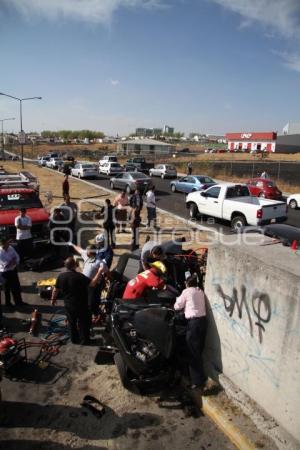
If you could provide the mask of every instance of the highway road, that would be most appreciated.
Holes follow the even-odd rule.
[[[170,180],[165,179],[165,180],[155,177],[153,180],[156,190],[157,206],[162,209],[184,218],[188,218],[188,212],[185,206],[185,194],[179,193],[172,193],[170,189]],[[204,218],[198,222],[215,230],[221,231],[226,234],[230,234],[230,227],[227,223],[220,221],[211,224],[213,218]],[[286,223],[300,228],[300,210],[293,210],[289,209],[288,216],[288,220]],[[92,183],[110,189],[109,182],[109,177],[100,174],[98,180],[91,180]]]

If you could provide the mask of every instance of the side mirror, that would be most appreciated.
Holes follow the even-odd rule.
[[[206,198],[207,197],[207,193],[205,192],[201,192],[200,195]]]

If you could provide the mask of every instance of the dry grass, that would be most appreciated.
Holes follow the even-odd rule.
[[[71,154],[75,154],[82,150],[87,150],[91,152],[99,152],[99,155],[103,154],[103,152],[112,153],[116,152],[116,144],[101,144],[97,143],[97,144],[60,144],[34,144],[24,145],[24,156],[28,158],[36,159],[39,155],[43,155],[52,152],[59,152]],[[20,148],[18,145],[13,147],[8,151],[14,152],[18,155],[20,155]]]

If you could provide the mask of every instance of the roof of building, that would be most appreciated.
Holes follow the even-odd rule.
[[[121,144],[131,144],[148,145],[155,145],[166,146],[170,146],[171,144],[156,140],[152,139],[134,139],[130,140],[122,141]]]

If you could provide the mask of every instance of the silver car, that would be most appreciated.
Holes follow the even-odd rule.
[[[177,176],[177,172],[176,168],[172,165],[168,164],[157,164],[159,165],[155,165],[155,167],[150,169],[149,171],[149,175],[152,176],[158,176],[162,178],[163,179],[168,177],[171,178],[176,178]]]
[[[118,175],[112,178],[111,177],[110,185],[111,189],[120,189],[125,190],[129,194],[133,192],[137,189],[144,191],[148,189],[148,188],[152,186],[152,180],[148,176],[143,173],[139,172],[125,172]]]
[[[98,174],[98,172],[96,164],[88,163],[77,163],[71,170],[71,175],[75,177],[82,178],[97,178]]]
[[[43,167],[45,167],[48,160],[49,162],[50,158],[51,157],[45,156],[43,156],[39,158],[38,161],[38,166]]]

